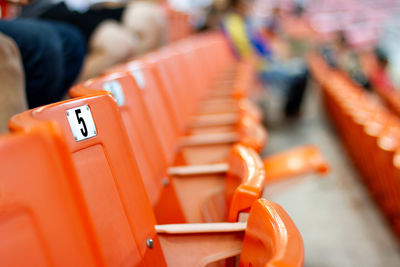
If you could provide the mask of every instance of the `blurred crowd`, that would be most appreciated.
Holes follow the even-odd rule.
[[[87,0],[68,0],[64,1],[42,0],[12,0],[2,3],[2,15],[7,7],[13,17],[0,20],[0,69],[0,76],[2,81],[1,96],[1,120],[5,122],[10,116],[27,108],[32,108],[61,100],[74,82],[85,80],[100,74],[105,69],[115,64],[132,57],[137,56],[162,45],[166,40],[166,17],[165,10],[159,1],[118,1],[106,2]],[[6,127],[3,122],[2,130]]]
[[[171,20],[171,11],[185,14],[193,32],[219,29],[223,31],[233,52],[239,58],[252,60],[259,71],[259,80],[284,98],[284,114],[290,118],[299,116],[302,99],[307,86],[308,71],[305,56],[311,51],[320,51],[332,67],[343,69],[359,84],[370,91],[374,83],[388,83],[393,89],[400,83],[400,50],[396,47],[400,24],[396,15],[400,10],[400,4],[390,0],[381,1],[353,0],[346,1],[290,0],[275,1],[271,0],[130,0],[0,0],[1,13],[3,17],[0,21],[0,77],[1,81],[0,110],[1,131],[6,129],[5,123],[10,116],[27,108],[31,108],[61,100],[72,84],[101,74],[106,68],[157,48],[173,40],[171,28],[181,27]],[[372,57],[374,64],[364,64]]]

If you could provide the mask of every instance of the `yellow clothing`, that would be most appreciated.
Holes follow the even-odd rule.
[[[233,13],[229,13],[226,17],[224,21],[224,25],[226,32],[230,38],[236,50],[240,57],[244,58],[250,56],[252,53],[252,46],[247,36],[246,25],[244,19],[239,14]]]

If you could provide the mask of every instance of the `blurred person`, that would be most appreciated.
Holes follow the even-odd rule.
[[[4,133],[8,131],[8,121],[10,117],[27,109],[26,97],[25,96],[24,76],[22,63],[18,47],[12,39],[0,33],[0,81],[1,79],[0,88],[0,133]]]
[[[368,78],[363,72],[359,53],[352,49],[350,45],[347,40],[345,32],[341,31],[337,33],[335,41],[330,45],[324,45],[320,48],[323,55],[325,59],[331,68],[339,69],[345,71],[354,82],[365,89],[370,90],[370,83]]]
[[[86,52],[86,48],[84,40],[80,32],[73,27],[63,23],[42,21],[31,19],[18,19],[9,20],[0,20],[0,32],[9,37],[15,42],[21,55],[22,62],[24,73],[26,95],[29,108],[32,108],[58,101],[62,99],[79,74]]]
[[[237,56],[241,58],[256,56],[260,59],[261,73],[261,79],[270,86],[277,89],[282,94],[286,97],[283,110],[285,116],[290,118],[297,117],[300,113],[300,109],[307,82],[308,71],[304,60],[298,59],[290,59],[281,60],[272,48],[271,42],[263,36],[257,28],[253,26],[246,16],[252,4],[252,0],[231,0],[227,14],[222,22],[222,29],[225,32],[230,43]],[[275,20],[274,25],[270,30],[279,29],[279,22]],[[279,17],[279,12],[275,11],[276,19]]]
[[[223,31],[226,35],[228,39],[233,50],[237,57],[244,58],[252,56],[257,53],[258,49],[254,46],[253,46],[251,38],[257,34],[255,29],[251,29],[250,23],[246,18],[248,10],[253,2],[250,0],[230,0],[228,5],[226,14],[222,19],[221,26]],[[264,43],[260,46],[267,47],[266,43]],[[265,55],[261,55],[262,57]]]
[[[121,2],[122,6],[118,5],[116,6],[103,5],[101,1],[79,0],[81,1],[71,0],[58,1],[50,0],[37,0],[22,9],[21,17],[36,17],[44,19],[60,21],[70,23],[79,29],[85,37],[89,52],[83,68],[81,80],[85,80],[92,77],[100,74],[107,68],[131,57],[141,54],[158,47],[164,43],[165,39],[165,31],[166,19],[163,8],[155,0],[151,1],[113,1],[116,2]]]

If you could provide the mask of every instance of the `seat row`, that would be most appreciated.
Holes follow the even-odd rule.
[[[397,116],[386,109],[377,96],[372,95],[356,85],[342,72],[330,69],[321,56],[314,54],[309,58],[310,68],[315,79],[322,88],[324,104],[338,131],[349,154],[360,173],[362,180],[368,189],[372,197],[386,216],[400,238],[400,152],[400,121]]]
[[[92,265],[177,266],[204,266],[209,263],[222,261],[229,265],[254,266],[302,266],[304,250],[300,234],[284,210],[276,204],[260,198],[265,184],[305,172],[327,172],[328,166],[314,146],[302,147],[261,160],[258,154],[266,141],[266,133],[260,122],[260,111],[248,100],[252,87],[253,70],[249,63],[237,61],[232,57],[222,36],[214,33],[192,37],[109,70],[103,75],[71,88],[70,94],[74,99],[48,105],[16,115],[9,123],[12,134],[0,140],[1,155],[8,159],[1,162],[7,176],[2,196],[5,200],[5,226],[0,228],[8,237],[0,248],[5,265],[27,263],[88,266]],[[17,235],[13,234],[17,228],[25,229]],[[25,249],[36,244],[35,250]]]

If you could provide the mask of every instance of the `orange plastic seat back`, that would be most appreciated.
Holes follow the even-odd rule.
[[[298,267],[303,266],[304,258],[304,244],[300,233],[291,219],[281,206],[277,204],[264,199],[258,199],[252,206],[245,233],[240,260],[239,266],[270,267]]]
[[[94,226],[97,241],[100,245],[107,264],[112,266],[123,265],[129,265],[138,266],[144,264],[163,265],[164,263],[160,246],[154,229],[155,221],[154,215],[129,144],[117,104],[110,94],[104,92],[88,97],[84,97],[52,104],[22,113],[12,118],[9,125],[13,131],[28,131],[35,125],[44,120],[52,120],[59,123],[65,135],[68,146],[78,173],[79,183],[84,195],[85,203],[89,210],[91,220]],[[152,250],[146,246],[147,239],[153,239]]]
[[[157,84],[156,78],[152,70],[154,66],[145,62],[143,59],[142,61],[136,61],[137,67],[136,71],[143,74],[143,85],[137,84],[141,91],[137,91],[144,100],[149,111],[155,129],[159,134],[161,141],[167,148],[167,158],[170,164],[173,160],[176,152],[175,149],[179,135],[180,134],[175,126],[171,112],[167,107],[167,104],[164,100]],[[138,81],[137,76],[134,80]]]
[[[240,212],[248,212],[254,201],[261,197],[264,188],[265,180],[265,172],[263,162],[255,150],[239,145],[235,145],[232,149],[228,161],[230,167],[227,174],[226,185],[226,199],[228,210],[228,221],[233,222],[237,221]]]
[[[182,44],[177,47],[178,51],[182,51],[176,55],[175,59],[179,61],[180,73],[182,73],[186,79],[185,82],[185,91],[189,94],[188,98],[190,97],[191,101],[196,104],[199,99],[203,96],[206,88],[204,78],[203,80],[201,75],[203,66],[199,63],[198,57],[197,59],[196,55],[195,50],[186,44]],[[194,109],[197,106],[193,106]]]
[[[186,93],[185,101],[190,101],[192,106],[190,107],[192,112],[196,106],[198,100],[200,100],[205,94],[207,90],[212,89],[212,86],[215,81],[211,77],[208,72],[208,63],[205,59],[203,51],[205,45],[207,48],[207,43],[202,42],[202,40],[185,40],[185,43],[178,44],[174,47],[165,50],[165,54],[173,54],[169,58],[170,64],[175,65],[175,70],[170,69],[170,77],[177,77],[183,88],[183,93]],[[175,74],[179,72],[179,76]]]
[[[125,75],[131,75],[136,82],[134,87],[130,88],[135,96],[136,97],[143,100],[151,121],[163,148],[168,163],[172,162],[175,156],[175,146],[179,134],[174,124],[172,115],[170,109],[169,111],[157,85],[157,83],[153,74],[151,64],[146,64],[146,62],[142,60],[136,60],[127,65]]]
[[[84,96],[88,96],[100,91],[105,90],[111,91],[119,104],[119,109],[130,141],[130,145],[132,149],[148,195],[157,217],[158,223],[175,222],[185,222],[182,210],[180,209],[173,185],[166,180],[166,170],[168,165],[166,157],[163,149],[156,133],[162,134],[162,130],[156,131],[151,119],[145,103],[141,96],[142,92],[132,76],[128,73],[115,73],[113,74],[105,75],[76,86],[70,89],[70,95],[74,97]],[[164,143],[170,147],[165,149],[172,150],[174,144]]]
[[[188,123],[196,107],[199,96],[201,86],[199,80],[200,74],[195,73],[194,66],[201,64],[195,60],[188,62],[188,55],[193,56],[195,50],[186,48],[182,52],[182,47],[176,45],[164,49],[158,52],[150,54],[145,58],[150,58],[157,65],[156,69],[162,69],[167,74],[159,80],[160,87],[167,83],[168,78],[172,84],[172,92],[169,92],[170,96],[179,100],[179,106],[182,106],[182,112],[178,115],[182,116],[186,124]]]
[[[208,80],[207,82],[207,76],[205,72],[204,71],[205,65],[204,61],[200,56],[202,55],[200,54],[201,48],[199,47],[195,48],[187,49],[183,54],[183,55],[186,65],[191,72],[192,74],[193,82],[195,82],[198,87],[198,91],[196,93],[196,97],[199,98],[203,96],[206,90],[210,89],[210,84]],[[188,48],[189,47],[193,47],[193,44],[189,44]]]
[[[185,132],[190,115],[191,110],[190,103],[187,98],[187,92],[185,92],[184,79],[184,75],[174,75],[174,73],[179,73],[178,64],[175,54],[171,53],[171,49],[165,49],[158,52],[151,53],[146,56],[146,59],[149,64],[153,64],[152,70],[157,82],[157,86],[158,86],[162,95],[170,110],[177,127],[181,134]]]
[[[156,82],[156,90],[159,94],[163,95],[164,101],[170,108],[172,114],[174,126],[179,130],[178,134],[183,134],[187,132],[187,127],[192,121],[194,113],[198,104],[198,91],[195,87],[200,85],[193,79],[191,74],[193,70],[192,65],[199,65],[199,62],[193,62],[193,64],[187,64],[183,53],[174,46],[170,46],[149,54],[144,57],[144,61],[151,69]],[[185,53],[191,54],[194,51],[190,51]]]
[[[60,137],[61,130],[51,124],[43,123],[28,133],[8,135],[0,138],[0,168],[2,174],[0,178],[1,191],[0,204],[0,266],[102,266],[96,247],[94,236],[90,233],[87,219],[88,214],[80,200],[71,196],[79,193],[77,178],[67,146]]]

